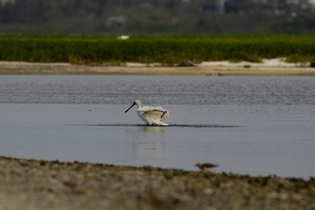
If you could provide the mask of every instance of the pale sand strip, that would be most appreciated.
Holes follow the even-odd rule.
[[[132,167],[72,162],[44,161],[16,159],[0,157],[0,210],[37,210],[41,209],[50,210],[54,209],[63,210],[110,209],[121,210],[125,209],[162,210],[219,209],[241,210],[243,209],[252,210],[275,209],[291,210],[296,209],[310,210],[315,208],[315,179],[304,180],[300,179],[286,179],[273,176],[265,177],[253,177],[221,173],[188,171],[169,169],[163,169],[151,167]]]
[[[274,75],[315,75],[315,68],[305,67],[300,67],[300,64],[285,63],[279,59],[274,59],[272,60],[266,60],[262,63],[251,63],[247,62],[231,63],[227,61],[215,62],[204,62],[191,67],[172,67],[162,66],[158,64],[150,64],[126,63],[122,66],[90,65],[77,65],[66,63],[40,63],[18,62],[14,62],[0,61],[0,74],[84,74],[121,75],[197,75],[208,75],[219,75],[223,76],[228,75]]]

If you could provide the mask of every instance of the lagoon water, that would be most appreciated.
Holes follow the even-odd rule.
[[[301,177],[307,179],[315,176],[315,77],[270,77],[166,76],[21,76],[0,76],[0,156],[6,156],[22,158],[68,161],[78,161],[109,164],[139,166],[147,165],[165,168],[175,168],[189,170],[197,170],[194,164],[208,162],[221,165],[215,171],[254,175],[276,175],[284,177]],[[159,105],[170,111],[170,118],[166,121],[171,125],[167,127],[145,126],[136,113],[136,108],[131,109],[128,113],[123,113],[137,98],[145,105]]]

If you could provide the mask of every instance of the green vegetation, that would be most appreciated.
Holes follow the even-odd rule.
[[[67,62],[80,64],[138,62],[147,63],[158,62],[170,65],[178,63],[208,61],[229,60],[235,62],[243,60],[254,62],[260,62],[265,58],[285,58],[290,62],[315,62],[315,35],[228,35],[196,36],[192,35],[178,36],[134,36],[127,40],[119,40],[115,37],[93,36],[42,35],[2,35],[0,38],[0,60],[13,61],[46,62]]]

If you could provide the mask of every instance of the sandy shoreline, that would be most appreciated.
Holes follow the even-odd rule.
[[[279,59],[272,59],[270,60],[265,60],[261,63],[251,63],[247,62],[231,63],[227,61],[213,62],[203,62],[190,67],[181,67],[183,66],[172,67],[162,66],[158,64],[125,63],[123,66],[99,65],[77,65],[66,63],[40,63],[16,62],[0,61],[0,74],[4,75],[25,74],[58,74],[62,75],[64,74],[69,75],[73,74],[78,75],[91,75],[95,74],[108,75],[194,75],[205,76],[218,75],[222,76],[245,75],[254,75],[261,76],[265,75],[276,76],[285,76],[296,75],[300,76],[315,75],[315,68],[305,67],[309,64],[298,64],[286,63]]]
[[[231,174],[208,172],[201,172],[164,169],[149,167],[132,167],[72,162],[45,161],[0,157],[0,210],[57,209],[175,209],[306,209],[313,209],[315,205],[315,178],[307,180],[300,179],[272,177],[254,177]]]

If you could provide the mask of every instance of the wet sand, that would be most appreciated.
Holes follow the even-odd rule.
[[[38,160],[28,160],[0,157],[0,210],[55,209],[171,209],[283,209],[315,209],[315,178],[307,180],[300,179],[272,177],[254,177],[212,172],[200,172],[144,167],[140,168],[75,162],[42,161]]]
[[[92,74],[113,75],[200,75],[210,76],[213,75],[225,76],[240,75],[255,75],[259,76],[266,75],[274,76],[297,75],[303,76],[304,75],[315,75],[315,68],[307,67],[309,64],[298,64],[286,63],[278,59],[273,59],[271,60],[265,60],[261,63],[251,63],[247,62],[231,63],[227,61],[215,62],[205,62],[191,66],[163,66],[159,64],[150,64],[128,63],[118,66],[94,64],[95,65],[77,65],[66,63],[40,63],[18,62],[14,62],[0,61],[0,74],[61,74],[59,75],[67,74],[88,75]]]

